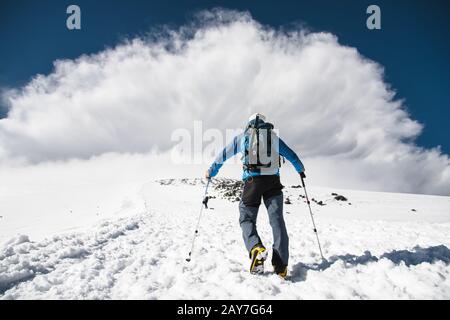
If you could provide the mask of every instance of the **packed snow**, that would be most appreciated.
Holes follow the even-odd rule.
[[[98,218],[72,230],[73,217],[52,228],[47,236],[24,232],[32,230],[33,220],[28,229],[13,223],[8,226],[7,219],[0,218],[0,225],[17,234],[2,238],[0,253],[0,299],[450,299],[450,197],[341,190],[317,187],[308,188],[314,214],[326,261],[321,261],[308,210],[303,197],[303,187],[285,183],[285,218],[290,238],[290,261],[288,278],[284,280],[272,273],[269,255],[264,276],[249,275],[249,258],[244,247],[238,222],[238,204],[241,184],[235,180],[220,178],[214,179],[209,191],[208,209],[204,210],[191,262],[186,261],[198,216],[206,182],[200,179],[158,179],[141,184],[129,198],[129,203],[118,196],[116,203],[123,204],[113,215],[98,217],[96,211],[90,213]],[[265,244],[270,249],[272,236],[265,208],[261,206],[257,227]],[[80,213],[78,219],[85,219],[85,215]],[[7,199],[17,199],[12,195]]]

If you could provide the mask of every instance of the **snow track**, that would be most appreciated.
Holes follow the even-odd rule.
[[[0,298],[5,299],[245,299],[407,299],[450,299],[450,224],[441,217],[438,222],[418,219],[393,221],[338,217],[350,206],[337,202],[328,201],[326,206],[313,205],[327,263],[321,262],[307,209],[300,200],[285,206],[285,217],[290,237],[290,278],[286,281],[271,273],[270,258],[266,265],[266,275],[253,276],[248,273],[249,260],[242,241],[238,221],[237,203],[220,198],[220,193],[211,191],[217,197],[210,200],[210,208],[204,212],[191,263],[186,261],[203,192],[201,183],[183,183],[179,182],[162,185],[156,182],[145,185],[141,192],[148,212],[140,211],[130,217],[105,220],[86,230],[61,234],[35,243],[24,235],[13,238],[0,248]],[[265,208],[261,207],[258,223],[259,233],[269,249],[272,238]],[[352,210],[359,212],[370,209],[370,202],[354,201]],[[311,196],[324,198],[328,191],[313,188]],[[448,198],[441,197],[442,205],[434,204],[444,211]],[[288,188],[284,194],[293,196],[298,190]],[[410,210],[406,202],[403,211]],[[389,214],[396,215],[395,209]]]

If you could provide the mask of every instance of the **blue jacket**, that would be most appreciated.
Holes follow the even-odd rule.
[[[225,161],[238,153],[245,151],[244,142],[244,133],[242,133],[234,138],[233,141],[224,148],[222,152],[218,155],[213,163],[209,169],[209,173],[211,177],[216,176]],[[288,147],[281,138],[277,138],[279,139],[278,146],[279,150],[279,154],[289,160],[295,168],[297,172],[301,173],[305,170],[303,165],[301,161],[295,152]],[[261,175],[261,173],[247,170],[248,169],[244,169],[242,179],[246,180],[251,177]],[[274,172],[268,174],[279,175],[279,170],[277,167]],[[268,173],[266,172],[263,174],[267,175]]]

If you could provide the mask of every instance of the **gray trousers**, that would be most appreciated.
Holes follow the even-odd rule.
[[[278,255],[283,265],[287,266],[289,257],[289,240],[283,216],[283,194],[279,195],[276,195],[264,200],[264,203],[267,209],[269,217],[269,221],[272,229],[273,237],[273,247],[274,251],[272,259],[272,263],[274,264],[274,259],[278,259],[275,255]],[[256,224],[259,206],[246,206],[241,199],[239,206],[240,216],[239,220],[242,231],[243,238],[247,249],[249,251],[256,245],[262,243],[257,231]]]

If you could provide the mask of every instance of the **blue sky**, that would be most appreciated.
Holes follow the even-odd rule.
[[[28,82],[33,75],[51,73],[53,60],[64,58],[75,58],[81,55],[97,52],[109,46],[113,46],[123,39],[144,33],[154,26],[165,24],[176,26],[186,23],[195,12],[202,9],[219,7],[249,11],[256,20],[263,24],[288,27],[300,22],[314,31],[328,31],[338,36],[341,43],[355,47],[365,56],[378,62],[386,68],[386,79],[397,92],[397,98],[404,99],[411,116],[425,125],[424,133],[416,140],[419,145],[426,147],[441,145],[444,152],[450,154],[450,127],[448,123],[450,116],[450,43],[447,38],[450,28],[450,5],[446,0],[388,1],[358,1],[354,0],[328,1],[321,0],[309,1],[213,1],[209,0],[147,1],[130,0],[92,1],[29,1],[2,1],[0,8],[0,38],[2,45],[0,52],[0,87],[18,87]],[[82,11],[82,31],[70,31],[65,28],[66,9],[69,4],[78,4]],[[365,27],[366,9],[369,4],[378,4],[382,11],[382,31],[370,31]],[[5,106],[1,107],[0,116],[6,116]]]

